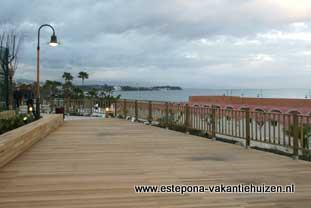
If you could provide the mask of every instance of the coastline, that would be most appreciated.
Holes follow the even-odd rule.
[[[224,95],[229,96],[234,96],[256,98],[284,98],[305,99],[305,95],[306,96],[311,99],[311,94],[309,89],[261,89],[235,89],[231,90],[225,89],[200,89],[184,88],[181,90],[168,90],[146,91],[115,91],[114,94],[116,95],[121,94],[121,99],[154,100],[160,101],[181,102],[187,102],[190,96],[220,96]]]

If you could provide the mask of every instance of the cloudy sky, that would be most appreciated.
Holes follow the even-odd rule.
[[[126,83],[153,85],[162,84],[179,85],[184,87],[203,88],[310,88],[311,74],[311,0],[145,0],[55,0],[51,1],[33,0],[26,1],[14,0],[1,0],[0,15],[0,25],[11,26],[26,36],[20,55],[20,64],[15,78],[34,79],[36,58],[36,35],[38,26],[45,23],[51,24],[55,27],[58,38],[62,44],[58,47],[51,48],[47,45],[51,31],[47,28],[42,30],[41,42],[42,78],[61,80],[61,75],[65,70],[75,75],[82,70],[89,72],[90,78],[87,83],[103,82]]]

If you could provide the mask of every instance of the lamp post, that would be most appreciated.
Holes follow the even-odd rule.
[[[49,43],[50,46],[54,47],[58,45],[57,38],[55,34],[55,30],[54,29],[51,25],[47,24],[44,24],[40,26],[38,30],[38,37],[37,54],[37,75],[36,92],[36,118],[39,119],[40,117],[40,32],[43,27],[48,27],[52,29],[53,33],[51,37],[51,39]]]

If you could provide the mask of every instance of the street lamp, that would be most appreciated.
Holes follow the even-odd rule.
[[[36,118],[39,119],[40,117],[40,32],[43,27],[48,27],[52,29],[53,33],[51,37],[51,39],[49,43],[50,46],[54,47],[58,45],[57,38],[55,34],[55,30],[54,29],[51,25],[47,24],[44,24],[40,26],[38,30],[38,37],[37,54],[37,75],[36,92]]]

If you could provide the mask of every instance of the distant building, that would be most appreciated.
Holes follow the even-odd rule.
[[[189,103],[191,106],[195,106],[210,107],[214,105],[221,108],[228,109],[234,109],[239,110],[247,108],[254,111],[269,112],[290,113],[294,113],[306,115],[311,115],[311,99],[298,99],[276,98],[251,98],[247,97],[227,96],[189,96]]]
[[[115,86],[113,87],[115,91],[120,91],[122,88],[119,86]]]

